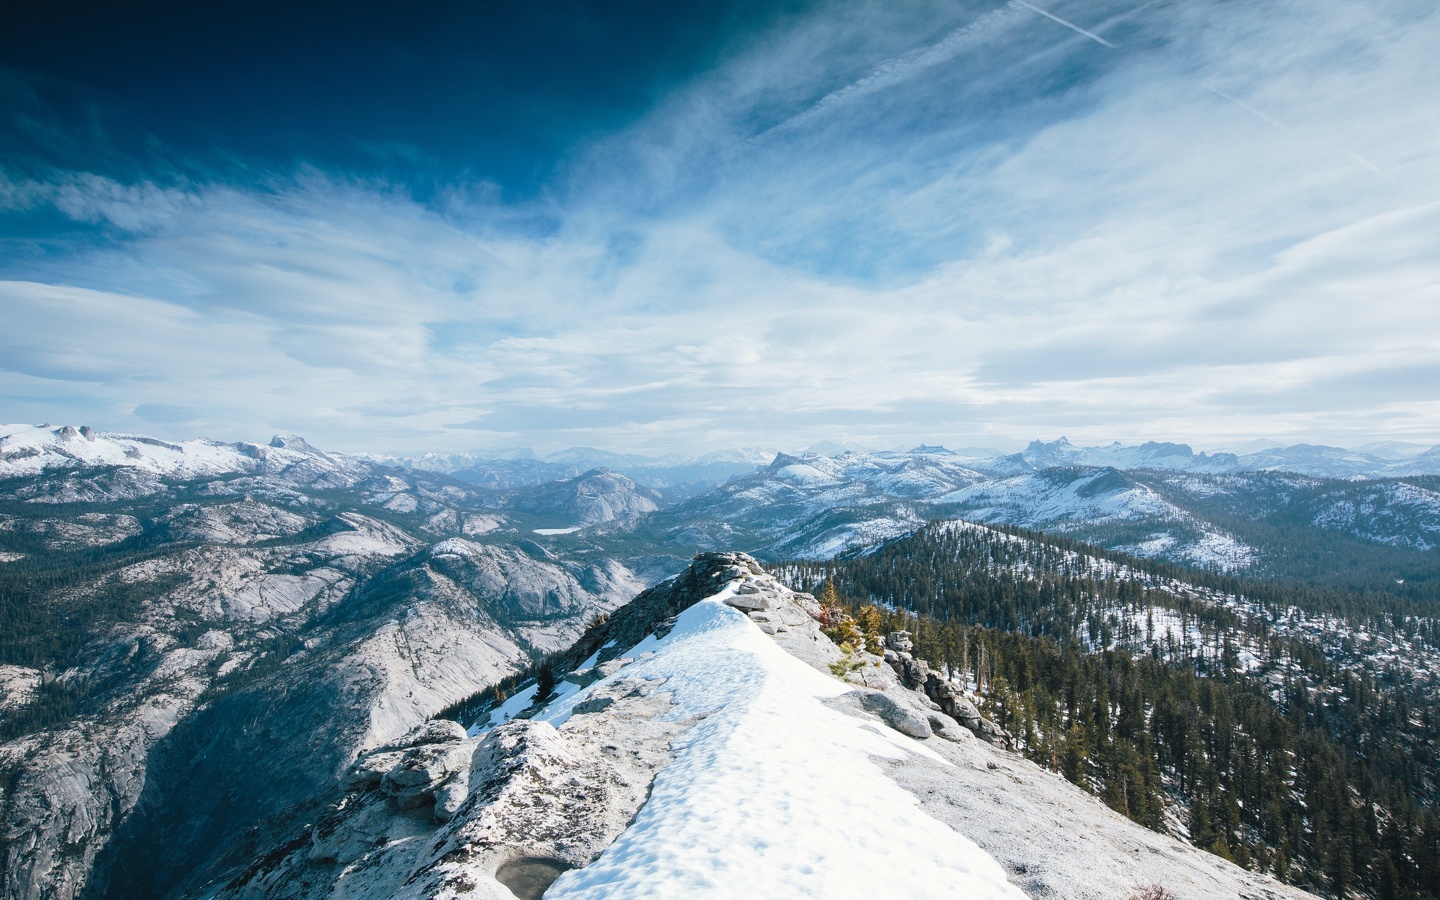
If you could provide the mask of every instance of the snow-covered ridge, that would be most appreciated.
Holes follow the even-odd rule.
[[[1142,884],[1161,883],[1179,900],[1227,896],[1274,900],[1307,896],[1132,823],[1054,774],[969,735],[874,656],[836,678],[841,652],[817,627],[813,597],[792,592],[743,554],[705,554],[676,579],[652,589],[599,623],[561,659],[577,661],[549,703],[509,722],[492,721],[468,734],[456,722],[434,721],[359,758],[340,779],[344,794],[308,833],[260,859],[214,895],[220,898],[283,895],[296,900],[343,896],[356,900],[544,897],[563,898],[977,897],[1124,898]]]

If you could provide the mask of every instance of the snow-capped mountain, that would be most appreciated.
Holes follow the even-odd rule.
[[[779,455],[763,470],[654,515],[647,524],[665,531],[677,545],[703,549],[731,546],[744,546],[773,559],[789,556],[823,557],[914,530],[929,517],[927,505],[937,497],[988,478],[945,449],[921,447],[909,452],[845,453],[837,457]]]
[[[234,474],[277,474],[300,468],[311,479],[330,475],[342,481],[368,471],[368,467],[356,460],[318,450],[297,436],[276,436],[267,444],[218,442],[202,439],[173,443],[146,436],[98,432],[86,426],[60,426],[0,425],[0,478],[34,475],[47,471],[109,467],[129,471],[136,485],[152,482],[155,477],[188,478]]]
[[[1034,440],[1019,456],[1033,468],[1040,470],[1057,467],[1094,467],[1124,469],[1164,469],[1184,471],[1217,472],[1237,471],[1243,465],[1234,454],[1224,453],[1209,455],[1203,452],[1196,454],[1187,444],[1149,442],[1136,446],[1122,446],[1118,441],[1106,447],[1075,447],[1065,437],[1049,443]]]
[[[1252,471],[1285,472],[1323,478],[1375,478],[1440,473],[1440,448],[1394,442],[1378,443],[1354,450],[1310,444],[1281,445],[1270,441],[1255,442],[1240,452],[1195,453],[1189,445],[1153,441],[1131,446],[1115,443],[1101,447],[1076,447],[1063,437],[1051,442],[1034,441],[1016,457],[977,462],[985,471],[1012,471],[1021,464],[1037,470],[1059,467],[1108,467],[1123,470],[1155,470],[1221,474]]]
[[[644,487],[658,491],[672,502],[707,491],[734,477],[750,473],[771,462],[775,452],[746,447],[719,451],[692,458],[671,454],[659,457],[612,453],[592,448],[570,448],[540,458],[527,449],[505,453],[427,454],[416,457],[373,457],[376,461],[400,467],[451,475],[459,480],[486,488],[500,490],[542,485],[557,480],[576,477],[590,470],[603,468],[624,475]]]
[[[625,531],[640,538],[636,552],[684,555],[699,549],[739,546],[768,558],[825,558],[907,533],[932,518],[961,518],[1052,530],[1142,555],[1226,570],[1294,574],[1295,555],[1282,552],[1298,535],[1332,535],[1343,542],[1325,552],[1362,560],[1370,546],[1391,548],[1360,568],[1379,566],[1400,580],[1414,574],[1416,559],[1403,555],[1436,546],[1433,506],[1437,486],[1424,481],[1427,469],[1440,467],[1437,449],[1403,458],[1414,446],[1384,447],[1387,458],[1320,446],[1271,447],[1240,455],[1194,453],[1187,445],[1153,442],[1137,446],[1077,447],[1065,440],[1034,442],[1020,455],[982,459],[926,445],[903,451],[776,454],[765,466],[754,468],[755,452],[744,451],[691,460],[627,456],[577,448],[541,461],[523,453],[483,463],[466,456],[401,461],[323,453],[298,438],[276,437],[267,446],[199,441],[171,443],[141,436],[102,435],[86,429],[22,426],[0,439],[0,472],[17,477],[15,496],[69,503],[161,493],[167,479],[223,478],[232,492],[257,477],[259,490],[274,490],[276,480],[302,487],[373,485],[369,496],[393,513],[428,509],[435,533],[448,533],[452,520],[464,535],[541,532],[545,536]],[[464,516],[439,501],[384,486],[404,474],[448,481],[447,491],[472,498]],[[636,477],[612,470],[573,471],[574,464],[599,459],[635,467]],[[678,473],[698,478],[679,487],[665,481]],[[1294,472],[1305,469],[1341,472],[1344,478]],[[77,534],[87,525],[75,520],[63,526]],[[446,474],[431,471],[466,463]]]
[[[1329,540],[1326,553],[1362,562],[1335,566],[1333,573],[1364,570],[1372,577],[1377,564],[1398,578],[1429,565],[1417,555],[1436,545],[1436,485],[1417,478],[1334,479],[1266,471],[1208,472],[1206,466],[1126,469],[1071,464],[1037,469],[1021,455],[986,461],[966,458],[940,447],[919,447],[911,451],[847,452],[835,457],[778,455],[769,467],[647,517],[645,527],[660,530],[681,550],[739,546],[767,558],[826,558],[908,533],[932,518],[957,518],[1055,531],[1139,555],[1223,570],[1301,574],[1295,545]],[[1166,449],[1184,445],[1155,445],[1145,458],[1199,459]],[[1399,554],[1377,555],[1377,547],[1393,548]],[[1058,459],[1094,458],[1066,452]]]

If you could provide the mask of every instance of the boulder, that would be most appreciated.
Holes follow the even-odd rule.
[[[932,732],[928,719],[917,711],[906,707],[889,695],[880,691],[868,690],[856,691],[858,701],[862,708],[879,716],[887,725],[908,736],[920,739],[931,737]]]
[[[387,772],[396,766],[405,754],[403,750],[373,752],[362,756],[349,766],[340,777],[340,785],[343,790],[354,791],[379,784]]]
[[[406,751],[400,760],[383,777],[380,784],[382,791],[394,798],[401,808],[417,808],[437,799],[437,790],[462,771],[468,774],[473,748],[466,742],[444,744],[423,744]]]
[[[766,593],[749,593],[747,594],[736,594],[726,597],[725,603],[730,606],[745,611],[764,611],[770,609],[772,596]]]
[[[923,688],[931,674],[928,663],[924,659],[911,658],[903,659],[899,673],[906,686],[914,689]]]
[[[956,743],[975,739],[970,731],[960,726],[952,719],[947,716],[938,714],[932,714],[928,716],[928,721],[934,734],[939,737]]]
[[[981,717],[977,725],[971,728],[976,735],[990,744],[1009,750],[1014,750],[1013,736],[1007,731],[992,721]]]
[[[417,726],[400,738],[385,745],[378,749],[387,750],[403,749],[423,745],[466,740],[466,730],[456,721],[444,719],[434,719]]]

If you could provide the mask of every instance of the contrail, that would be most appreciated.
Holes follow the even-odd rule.
[[[990,38],[991,32],[1011,17],[1004,6],[952,31],[935,44],[887,60],[869,74],[852,83],[828,93],[805,110],[771,127],[749,139],[756,142],[772,133],[803,123],[822,113],[830,107],[856,96],[885,88],[913,75],[916,71],[939,64],[977,46]]]
[[[1103,45],[1112,49],[1118,49],[1116,45],[1094,33],[1076,25],[1047,11],[1022,0],[1011,0],[1011,3],[1039,14]]]
[[[1204,89],[1215,95],[1232,103],[1270,125],[1280,130],[1289,131],[1289,126],[1264,112],[1232,95],[1207,85],[1201,85]],[[1337,152],[1354,161],[1369,171],[1388,182],[1395,185],[1401,184],[1395,178],[1365,158],[1352,151],[1332,148]]]
[[[1241,100],[1229,94],[1212,87],[1202,85],[1207,91],[1232,103],[1267,123],[1282,130],[1288,129],[1286,125],[1260,110]]]

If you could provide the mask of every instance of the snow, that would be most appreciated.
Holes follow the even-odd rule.
[[[548,528],[534,529],[534,533],[540,535],[545,536],[566,535],[581,531],[582,525],[562,528]]]
[[[654,655],[631,663],[610,679],[663,679],[674,704],[668,715],[678,720],[701,720],[672,746],[674,761],[657,776],[650,799],[631,826],[590,866],[563,874],[546,893],[546,898],[853,897],[873,895],[881,884],[886,896],[1018,898],[1025,895],[1009,883],[1000,865],[971,841],[924,812],[914,797],[887,778],[875,760],[921,756],[939,762],[933,750],[889,730],[829,708],[821,703],[851,689],[787,654],[741,613],[723,604],[723,593],[685,610],[664,640],[649,639],[626,655],[654,649]],[[562,723],[587,689],[551,704],[538,718]]]

